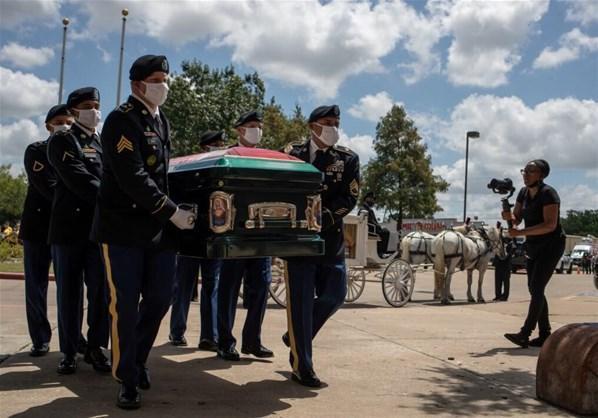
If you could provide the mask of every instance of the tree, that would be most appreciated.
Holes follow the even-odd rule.
[[[427,153],[427,147],[422,140],[412,120],[408,118],[403,107],[395,105],[377,124],[374,145],[376,155],[365,168],[362,183],[362,190],[364,194],[372,190],[376,196],[377,204],[386,208],[391,213],[391,217],[397,220],[399,229],[404,217],[410,217],[417,218],[430,216],[443,209],[437,204],[436,193],[446,191],[449,184],[438,175],[434,175],[431,166],[431,158]]]
[[[7,222],[11,224],[17,223],[20,219],[27,191],[26,174],[21,174],[14,178],[10,173],[10,165],[0,165],[0,226]]]
[[[300,106],[296,104],[292,118],[287,118],[284,114],[280,105],[276,104],[273,97],[270,104],[264,107],[264,134],[260,146],[266,148],[277,150],[283,149],[287,144],[301,141],[309,136],[309,130],[306,119],[303,115]]]
[[[232,133],[232,125],[239,115],[250,110],[262,110],[264,106],[265,85],[257,73],[247,74],[243,76],[237,75],[233,66],[228,66],[222,69],[212,69],[196,60],[182,62],[182,74],[176,75],[171,79],[168,99],[162,108],[171,121],[172,131],[173,155],[185,155],[198,152],[199,148],[198,138],[204,130],[225,130],[230,137]]]
[[[567,234],[576,235],[587,235],[589,234],[598,237],[598,210],[583,210],[585,211],[568,210],[566,218],[561,218],[561,224]]]

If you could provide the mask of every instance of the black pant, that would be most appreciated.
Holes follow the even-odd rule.
[[[510,284],[511,269],[512,267],[511,258],[510,256],[503,260],[502,260],[497,257],[494,262],[495,270],[495,295],[496,299],[500,299],[507,300],[509,296]]]
[[[380,237],[381,241],[378,241],[377,246],[377,251],[379,255],[382,255],[388,251],[388,245],[390,236],[390,232],[387,228],[377,227],[376,230],[376,234]]]
[[[531,298],[527,317],[521,331],[526,336],[530,335],[538,324],[540,335],[546,335],[550,333],[551,329],[549,319],[548,303],[544,295],[544,291],[565,248],[565,238],[562,237],[532,246],[530,242],[528,249],[528,254],[532,255],[527,261],[528,288]]]

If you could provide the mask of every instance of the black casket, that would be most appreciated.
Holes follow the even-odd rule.
[[[242,258],[266,256],[312,256],[323,255],[325,242],[318,236],[321,226],[321,207],[320,190],[323,178],[322,173],[311,165],[286,154],[270,150],[237,147],[223,150],[171,159],[168,175],[171,195],[175,201],[197,212],[197,221],[193,230],[180,232],[179,254],[205,258]]]

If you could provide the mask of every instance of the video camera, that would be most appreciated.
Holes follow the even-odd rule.
[[[503,211],[510,211],[513,206],[508,200],[513,194],[515,190],[512,180],[509,178],[505,178],[501,180],[493,178],[487,186],[490,190],[491,189],[494,193],[504,195],[508,194],[508,196],[501,198],[502,206]],[[508,220],[507,223],[509,228],[512,228],[512,221]]]

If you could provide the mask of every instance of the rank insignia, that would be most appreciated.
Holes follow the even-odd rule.
[[[353,196],[357,197],[359,194],[359,184],[357,180],[355,178],[350,184],[350,192]]]
[[[66,161],[67,158],[74,158],[74,155],[71,153],[67,151],[66,150],[63,154],[62,159],[62,161]]]
[[[131,151],[132,153],[133,149],[133,145],[132,142],[123,135],[117,144],[117,152],[120,153],[125,150]]]
[[[325,168],[327,169],[324,170],[327,172],[333,172],[340,173],[344,172],[344,162],[345,161],[339,160]]]
[[[38,172],[44,169],[44,164],[36,160],[35,160],[32,168],[34,172]]]
[[[154,155],[150,155],[147,159],[146,161],[148,166],[152,166],[156,164],[157,160],[157,157]]]

